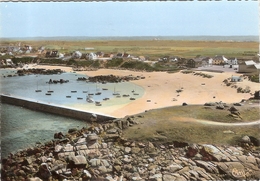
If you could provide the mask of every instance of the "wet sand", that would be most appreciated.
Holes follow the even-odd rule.
[[[120,76],[124,76],[132,74],[134,76],[143,76],[146,78],[131,82],[144,88],[145,92],[142,97],[133,101],[125,101],[119,102],[116,98],[111,100],[110,104],[94,107],[91,111],[98,112],[114,116],[119,118],[143,112],[147,110],[161,108],[171,106],[180,105],[184,102],[188,104],[203,104],[206,102],[217,102],[221,101],[227,103],[232,103],[239,102],[243,99],[247,99],[251,97],[250,93],[237,93],[236,88],[227,87],[223,82],[223,80],[229,78],[233,75],[239,76],[240,75],[233,72],[220,73],[208,72],[202,72],[206,74],[213,75],[213,78],[205,78],[191,74],[184,74],[180,72],[175,73],[157,72],[140,72],[125,70],[104,69],[100,69],[96,71],[80,71],[76,73],[90,76],[101,75],[109,75],[111,74]],[[242,80],[244,81],[236,83],[238,87],[244,88],[249,85],[252,94],[259,89],[259,84],[251,82],[247,80]],[[72,72],[72,67],[52,66],[37,65],[32,67],[35,68],[55,69],[59,68],[67,72]],[[73,107],[85,110],[84,106],[80,105],[74,105]],[[182,92],[178,93],[175,91],[182,88]]]

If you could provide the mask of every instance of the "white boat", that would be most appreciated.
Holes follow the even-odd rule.
[[[116,90],[114,86],[114,91],[113,95],[120,96],[120,93],[116,92]]]
[[[89,94],[86,99],[87,102],[92,103],[95,101],[93,99]]]

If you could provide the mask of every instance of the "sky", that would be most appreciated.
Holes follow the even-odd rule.
[[[185,1],[149,2],[145,1],[133,2],[113,2],[109,1],[103,2],[4,2],[0,3],[0,37],[4,38],[19,37],[43,37],[66,36],[88,36],[92,37],[99,36],[236,36],[259,35],[259,5],[258,1],[229,1],[223,0],[221,1]]]

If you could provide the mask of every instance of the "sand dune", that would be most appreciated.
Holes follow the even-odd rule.
[[[85,74],[89,76],[102,75],[108,75],[112,74],[120,76],[130,75],[131,74],[135,76],[145,76],[145,79],[142,79],[132,82],[143,87],[145,90],[144,96],[139,99],[130,102],[126,104],[114,104],[114,106],[93,108],[93,110],[117,117],[123,117],[127,115],[137,114],[146,110],[160,108],[169,106],[180,105],[184,102],[188,104],[203,104],[206,102],[216,102],[221,101],[227,103],[232,103],[239,102],[243,99],[247,99],[252,96],[248,93],[237,93],[236,88],[227,87],[223,82],[223,80],[231,77],[234,73],[229,72],[223,73],[203,72],[215,76],[212,78],[205,78],[191,74],[184,74],[180,72],[176,73],[156,72],[138,72],[126,70],[100,69],[96,71],[82,71],[77,73]],[[259,84],[244,80],[241,82],[236,83],[238,87],[244,88],[249,85],[252,94],[259,89]],[[69,67],[47,66],[38,65],[33,68],[41,68],[52,69],[59,68],[68,72],[73,70]],[[176,90],[182,88],[183,88],[181,93],[177,93]],[[84,108],[80,107],[76,107],[79,108]]]

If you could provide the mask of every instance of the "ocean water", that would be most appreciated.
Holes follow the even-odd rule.
[[[9,75],[16,75],[16,70],[2,69],[0,71],[0,93],[23,98],[34,100],[41,102],[50,103],[71,107],[74,105],[78,105],[95,106],[95,104],[87,103],[86,98],[87,94],[102,91],[102,95],[93,95],[93,100],[102,102],[104,97],[109,98],[114,97],[113,93],[116,92],[123,94],[130,94],[132,90],[136,90],[139,94],[134,98],[138,98],[142,96],[144,92],[143,88],[129,82],[117,83],[109,83],[105,84],[89,83],[85,81],[77,81],[78,77],[87,77],[87,75],[76,74],[72,72],[59,74],[60,75],[32,75],[8,77],[3,77]],[[1,108],[1,150],[2,158],[7,156],[11,152],[16,152],[20,149],[26,148],[30,146],[34,146],[37,142],[45,142],[53,139],[54,133],[61,132],[66,133],[71,128],[79,128],[86,127],[87,123],[83,121],[69,118],[46,113],[34,111],[20,107],[7,104],[0,104]],[[48,84],[49,79],[56,80],[64,79],[69,81],[68,83]],[[50,90],[54,91],[51,96],[45,95],[45,93]],[[36,88],[42,90],[42,92],[35,92]],[[77,91],[76,93],[72,93],[71,91]],[[71,98],[66,98],[66,96],[71,96]],[[120,104],[120,99],[118,99],[118,103]],[[103,88],[108,89],[103,91]],[[80,97],[84,99],[77,99]]]
[[[54,134],[58,132],[66,133],[71,128],[76,128],[80,129],[89,125],[84,121],[74,119],[45,113],[39,112],[34,111],[20,107],[7,104],[1,104],[1,155],[4,159],[11,152],[15,153],[20,149],[24,149],[35,145],[37,141],[43,143],[50,140],[54,138]]]

